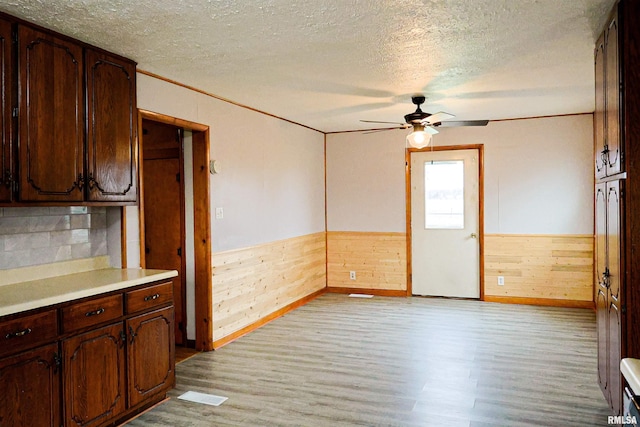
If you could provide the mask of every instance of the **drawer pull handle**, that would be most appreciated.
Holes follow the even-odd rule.
[[[32,332],[32,329],[30,328],[26,328],[26,329],[12,333],[10,333],[6,334],[5,338],[8,339],[20,337],[24,336]]]
[[[160,296],[160,294],[156,293],[157,294],[146,296],[144,299],[144,301],[150,301],[158,299]]]
[[[104,308],[100,308],[100,309],[93,311],[85,313],[85,316],[88,317],[99,315],[104,313],[105,311],[105,309]]]

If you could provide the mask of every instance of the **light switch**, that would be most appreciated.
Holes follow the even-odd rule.
[[[215,209],[215,218],[218,219],[223,219],[223,209],[222,207],[218,207],[216,208]]]

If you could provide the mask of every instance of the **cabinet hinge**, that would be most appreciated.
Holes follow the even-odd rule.
[[[182,256],[182,249],[180,246],[177,250],[177,254],[178,256]]]
[[[18,113],[19,111],[17,107],[13,108],[12,112],[12,116],[13,118],[17,118],[18,117]]]
[[[179,182],[181,181],[180,173],[176,174],[176,181]]]

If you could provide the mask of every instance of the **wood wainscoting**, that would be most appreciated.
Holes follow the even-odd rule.
[[[592,235],[527,235],[505,234],[485,234],[485,301],[578,307],[593,308],[593,278],[594,240]],[[498,286],[498,276],[504,276],[504,286]]]
[[[327,280],[329,292],[355,292],[389,296],[406,296],[407,282],[406,232],[327,232]],[[350,271],[356,271],[356,280],[350,280]]]
[[[321,232],[244,248],[212,254],[214,342],[214,348],[218,348],[225,344],[298,306],[325,289],[326,285],[326,246],[325,233]]]

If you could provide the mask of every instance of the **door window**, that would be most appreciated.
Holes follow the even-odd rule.
[[[448,161],[429,161],[424,163],[425,201],[425,229],[464,229],[464,160],[450,160]]]

